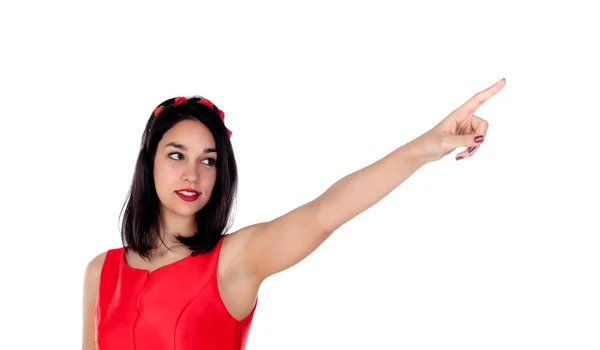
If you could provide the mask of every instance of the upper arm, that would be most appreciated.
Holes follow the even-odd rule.
[[[270,276],[286,269],[300,262],[315,250],[333,233],[325,229],[319,218],[319,201],[311,201],[271,221],[250,226],[244,229],[240,238],[243,242],[244,265],[257,281],[261,281]]]
[[[95,334],[94,313],[100,277],[106,254],[106,252],[100,254],[92,259],[87,265],[85,270],[83,292],[83,325],[82,350],[91,350],[95,349]]]

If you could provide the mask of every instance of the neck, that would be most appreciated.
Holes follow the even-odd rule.
[[[159,231],[157,237],[159,237],[156,243],[155,253],[162,256],[170,251],[179,250],[186,247],[177,241],[176,237],[179,236],[189,237],[195,234],[197,228],[193,217],[182,217],[170,213],[166,215],[161,215],[161,219],[159,227]]]

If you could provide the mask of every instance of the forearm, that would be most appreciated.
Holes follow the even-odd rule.
[[[344,177],[331,186],[320,196],[314,202],[318,211],[318,219],[321,226],[326,232],[332,232],[381,200],[401,184],[427,162],[421,155],[418,140],[413,140],[397,149],[370,165]]]

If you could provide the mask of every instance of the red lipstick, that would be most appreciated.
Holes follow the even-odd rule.
[[[190,189],[183,189],[176,191],[176,194],[183,200],[187,202],[192,202],[198,199],[200,194],[196,190]]]

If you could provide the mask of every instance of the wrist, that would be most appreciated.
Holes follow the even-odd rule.
[[[402,146],[405,147],[407,156],[411,162],[418,166],[422,166],[431,162],[436,161],[431,156],[427,150],[428,149],[424,135],[419,137]]]

